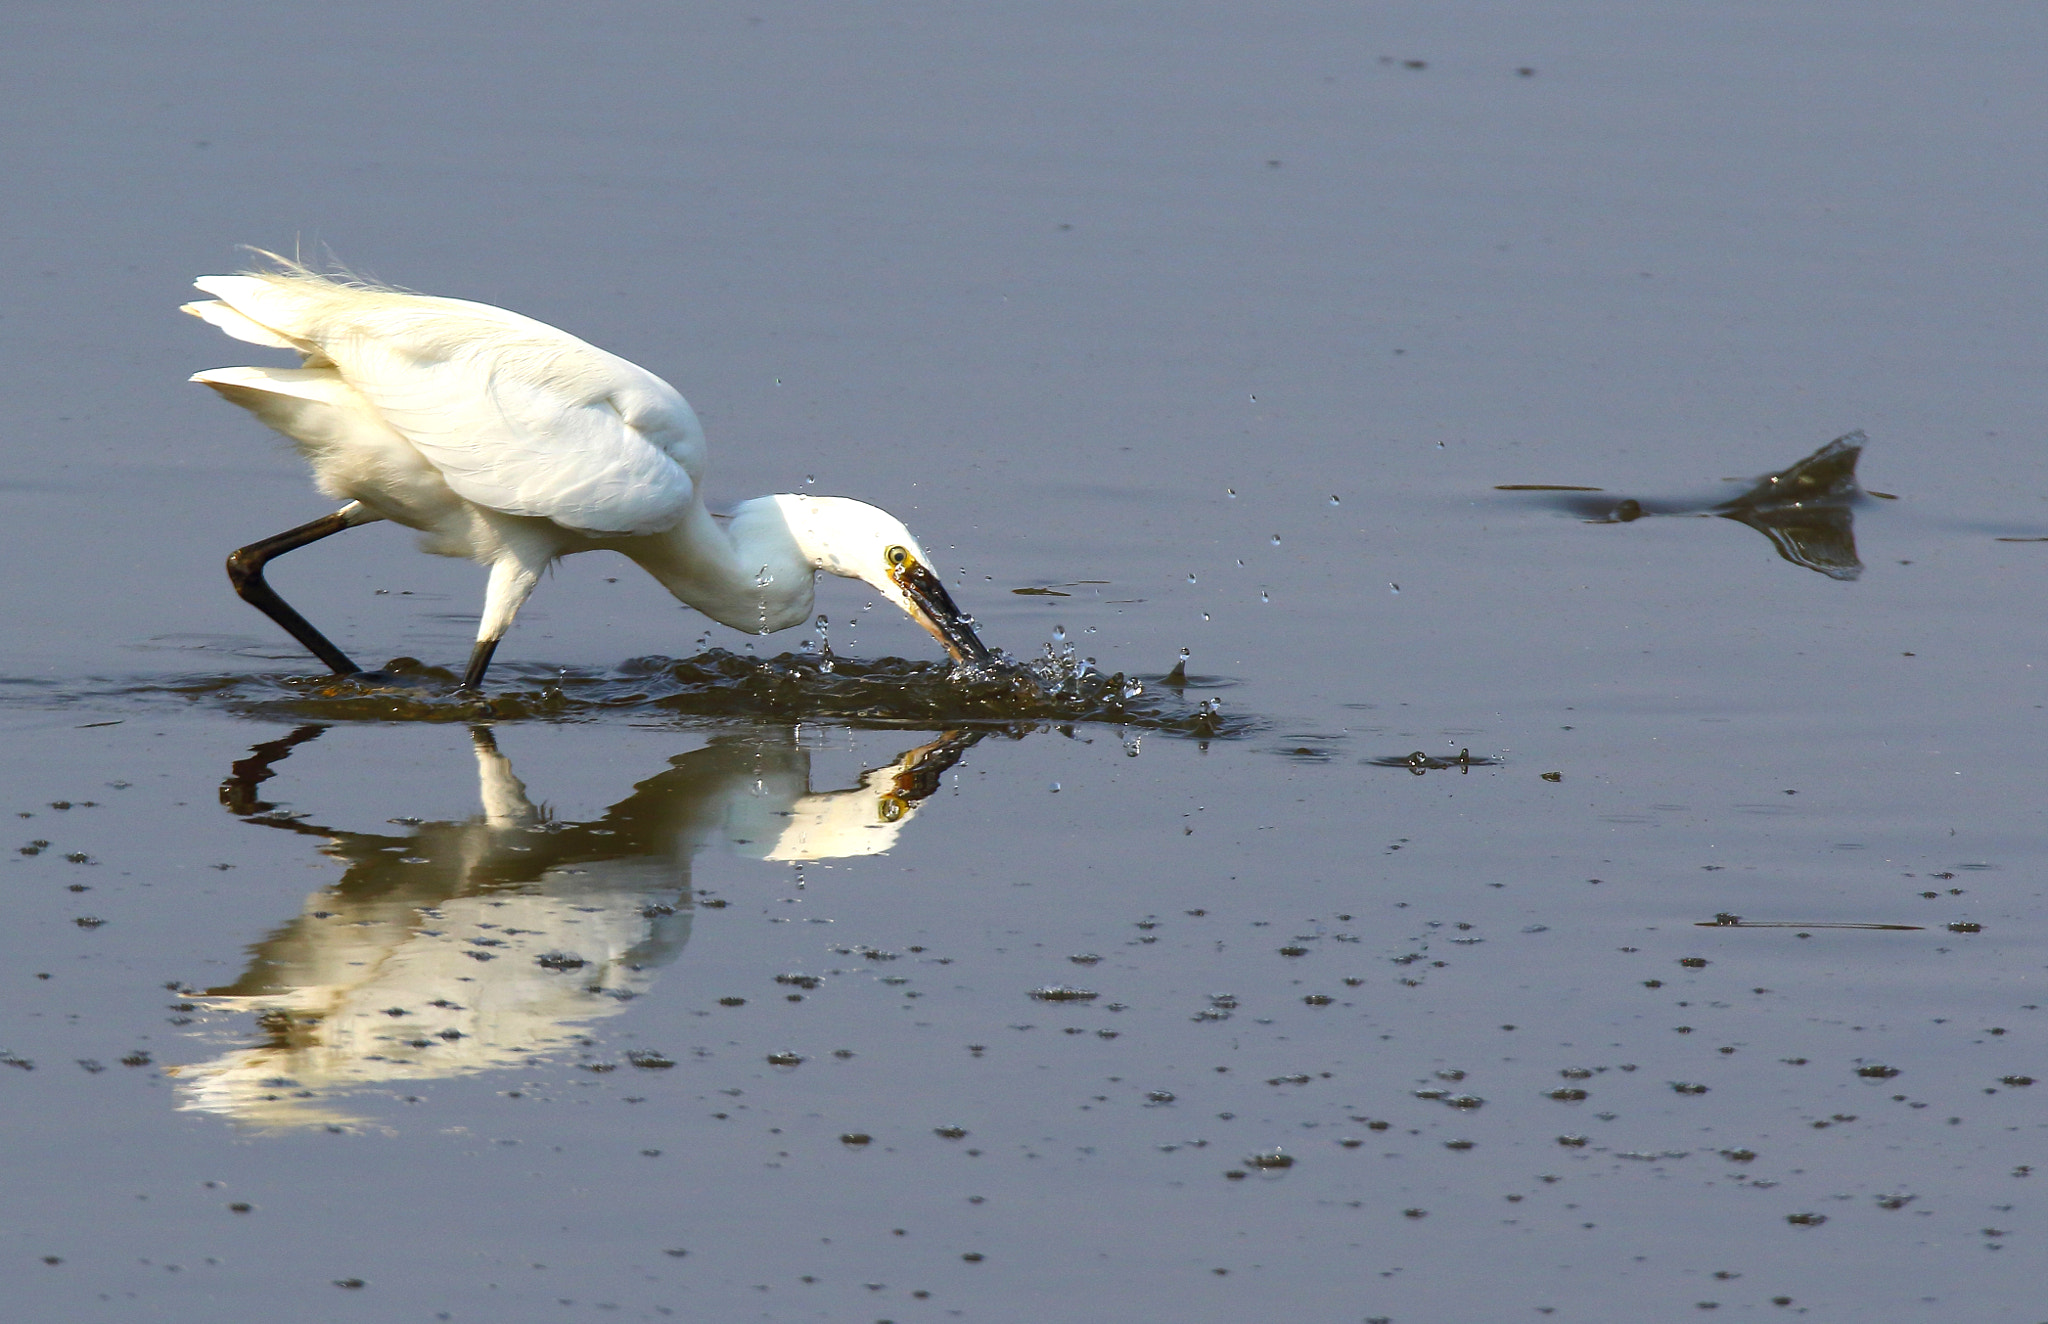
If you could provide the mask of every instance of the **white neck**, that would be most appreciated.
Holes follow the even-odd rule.
[[[684,603],[721,624],[749,633],[767,633],[802,624],[812,616],[816,565],[801,546],[781,503],[792,498],[769,496],[741,503],[724,526],[695,504],[681,523],[666,533],[635,539],[618,547]]]

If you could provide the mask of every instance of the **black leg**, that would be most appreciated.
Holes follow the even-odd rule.
[[[319,737],[326,728],[320,725],[307,725],[296,729],[280,739],[252,746],[249,757],[233,762],[230,775],[221,785],[219,793],[221,804],[232,813],[246,817],[268,813],[277,807],[274,803],[259,800],[256,787],[276,775],[276,764],[284,759],[298,745]]]
[[[470,691],[479,691],[486,672],[499,641],[496,639],[478,640],[472,653],[461,688]]]
[[[263,568],[274,557],[353,527],[362,520],[351,520],[344,510],[241,548],[227,558],[227,573],[238,595],[273,619],[336,674],[353,674],[362,670],[289,605],[264,581]]]

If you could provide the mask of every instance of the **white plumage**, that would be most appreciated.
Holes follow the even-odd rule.
[[[610,548],[635,560],[679,599],[725,625],[762,634],[808,621],[816,570],[865,579],[919,622],[959,660],[989,657],[906,528],[886,512],[850,499],[783,494],[744,502],[723,522],[708,514],[700,492],[707,452],[701,426],[685,399],[658,376],[554,328],[498,307],[344,282],[277,258],[278,271],[202,277],[196,286],[214,298],[184,308],[239,340],[299,352],[300,368],[228,367],[193,376],[296,442],[323,493],[347,503],[336,514],[240,550],[228,562],[235,587],[337,671],[359,670],[264,583],[262,565],[276,555],[355,525],[385,519],[422,531],[425,551],[474,559],[491,571],[466,686],[479,685],[493,650],[550,562],[576,552]]]

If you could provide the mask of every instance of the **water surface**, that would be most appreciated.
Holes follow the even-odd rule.
[[[1657,12],[1597,0],[1528,16],[1495,6],[1079,7],[520,11],[486,27],[413,6],[26,9],[5,21],[8,312],[0,318],[0,543],[6,553],[0,885],[0,1087],[10,1308],[24,1320],[575,1319],[1601,1321],[1733,1316],[2038,1323],[2044,1123],[2042,721],[2041,190],[2040,16],[1862,5]],[[669,376],[706,417],[717,502],[783,489],[858,495],[906,517],[990,642],[1065,679],[1030,691],[962,678],[860,586],[822,585],[818,632],[754,641],[704,625],[623,561],[581,557],[544,583],[500,653],[487,705],[451,696],[482,581],[376,525],[278,562],[278,588],[355,656],[417,660],[385,687],[333,682],[226,589],[226,550],[324,513],[296,459],[183,378],[240,352],[176,311],[191,276],[236,265],[236,241],[335,254],[377,277],[539,315]]]

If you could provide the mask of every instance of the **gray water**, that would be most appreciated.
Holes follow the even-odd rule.
[[[2044,106],[2039,10],[1901,5],[920,5],[17,5],[1,18],[0,546],[6,557],[0,810],[18,817],[0,869],[0,1252],[8,1317],[27,1320],[1516,1320],[2045,1320],[2042,717]],[[493,688],[534,698],[507,717],[323,708],[310,662],[222,582],[225,551],[326,511],[287,447],[183,378],[246,351],[175,311],[194,275],[237,267],[249,242],[542,317],[648,366],[688,393],[711,433],[715,498],[800,489],[860,496],[906,517],[993,644],[1141,679],[1151,715],[958,713],[832,703],[815,633],[750,642],[693,617],[622,560],[574,559],[542,587],[502,650]],[[378,525],[293,555],[272,579],[351,653],[460,666],[482,578]],[[930,640],[839,582],[820,589],[831,653],[947,694]],[[1853,479],[1763,508],[1727,504],[1853,430],[1867,436]],[[736,691],[698,683],[708,649]]]

